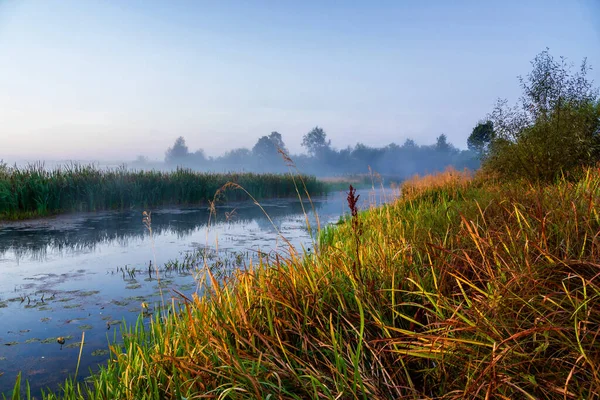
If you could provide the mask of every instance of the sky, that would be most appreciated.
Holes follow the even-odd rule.
[[[466,148],[466,139],[478,121],[490,112],[499,97],[514,103],[520,94],[517,76],[528,74],[533,57],[548,47],[554,56],[565,56],[577,66],[585,56],[594,69],[590,76],[600,86],[600,0],[436,1],[241,1],[63,0],[0,0],[0,159],[55,160],[131,160],[140,154],[159,161],[178,136],[184,136],[191,152],[201,148],[212,157],[236,147],[252,147],[259,137],[278,130],[292,153],[302,152],[301,137],[316,125],[323,127],[334,147],[341,148],[361,142],[374,147],[413,138],[418,144],[430,144],[443,132],[456,147]]]

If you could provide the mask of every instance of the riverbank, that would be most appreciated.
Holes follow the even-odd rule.
[[[403,197],[393,204],[364,211],[336,227],[321,231],[319,252],[302,256],[295,253],[269,261],[263,260],[248,270],[236,272],[226,284],[219,283],[208,270],[202,283],[207,295],[182,299],[167,316],[156,314],[152,324],[129,326],[121,344],[111,347],[111,362],[87,384],[67,382],[60,398],[188,398],[202,394],[224,398],[450,398],[593,398],[600,395],[600,284],[598,280],[600,252],[599,231],[600,172],[590,168],[578,182],[560,181],[553,185],[503,184],[452,171],[403,184]]]
[[[312,176],[284,174],[227,173],[229,174],[200,173],[187,169],[179,169],[173,172],[151,171],[134,171],[123,168],[109,169],[99,169],[91,165],[68,165],[49,170],[44,168],[42,164],[32,164],[25,168],[9,167],[0,163],[0,220],[20,220],[72,212],[83,212],[109,210],[124,210],[132,208],[144,208],[171,205],[190,205],[207,204],[215,199],[215,193],[219,193],[217,200],[239,201],[248,200],[251,196],[256,199],[277,198],[297,196],[298,186],[312,195],[324,194],[328,189],[327,185]],[[221,190],[229,181],[236,184],[229,186],[229,190]],[[238,190],[241,186],[245,190]]]

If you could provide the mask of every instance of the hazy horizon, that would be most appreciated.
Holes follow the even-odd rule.
[[[11,0],[0,2],[0,111],[2,148],[0,160],[131,160],[140,155],[159,161],[178,136],[184,136],[191,151],[202,148],[208,156],[219,156],[229,149],[253,146],[260,137],[278,130],[292,153],[302,153],[301,137],[316,125],[323,127],[335,148],[344,148],[360,142],[374,147],[403,142],[409,137],[419,144],[431,144],[443,132],[455,146],[466,149],[466,140],[477,121],[491,111],[497,98],[506,98],[513,104],[521,93],[516,76],[528,74],[532,58],[547,47],[555,57],[564,56],[577,67],[585,56],[594,68],[590,77],[598,84],[600,76],[600,3],[592,0],[565,2],[529,1],[447,3],[354,2],[337,5],[311,1],[299,3],[243,2],[220,3],[135,1],[120,2]]]

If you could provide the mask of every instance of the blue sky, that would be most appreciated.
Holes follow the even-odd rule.
[[[600,85],[600,2],[596,0],[545,1],[391,1],[387,2],[329,1],[215,1],[0,0],[0,159],[133,159],[138,153],[158,160],[180,134],[185,137],[191,150],[202,148],[211,156],[235,147],[251,147],[259,137],[277,129],[292,152],[300,152],[302,136],[316,124],[324,127],[334,147],[340,148],[360,142],[377,147],[411,138],[420,144],[431,143],[442,132],[457,146],[465,148],[468,135],[478,120],[488,114],[498,97],[514,102],[520,93],[516,76],[528,74],[533,57],[548,46],[554,56],[564,55],[578,66],[584,56],[595,68],[590,76]]]

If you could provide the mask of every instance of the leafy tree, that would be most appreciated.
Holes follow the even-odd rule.
[[[475,152],[482,156],[483,156],[487,153],[489,145],[494,137],[494,129],[493,122],[489,120],[478,122],[477,126],[473,129],[467,141],[467,145],[470,150]]]
[[[273,132],[268,136],[264,136],[260,138],[254,146],[252,150],[253,155],[262,160],[267,160],[272,161],[279,157],[279,148],[283,151],[287,152],[284,142],[283,142],[281,134],[277,132]]]
[[[330,149],[331,141],[327,140],[327,136],[324,130],[318,126],[315,127],[303,137],[302,146],[306,148],[309,154],[314,157],[320,158],[326,150]]]
[[[439,152],[450,152],[452,149],[452,145],[448,143],[447,136],[444,134],[440,134],[436,139],[435,150]]]
[[[174,164],[182,162],[186,160],[190,153],[184,138],[181,136],[176,139],[173,147],[168,148],[165,154],[165,162],[168,164]]]
[[[598,89],[593,87],[591,81],[586,78],[590,68],[584,59],[577,73],[572,71],[572,65],[567,63],[565,58],[553,59],[547,48],[532,61],[532,71],[525,78],[519,77],[523,94],[516,106],[510,108],[505,100],[499,100],[490,117],[495,132],[484,161],[484,167],[508,177],[522,177],[533,180],[551,180],[580,166],[594,164],[600,160],[600,99]]]
[[[417,147],[417,146],[414,140],[409,138],[407,138],[402,146],[402,148],[413,149]]]
[[[273,143],[276,149],[280,149],[285,152],[287,153],[287,150],[281,134],[276,131],[274,131],[268,136],[269,140]]]
[[[198,150],[191,154],[190,155],[190,161],[197,165],[206,164],[208,160],[203,149],[198,149]]]

